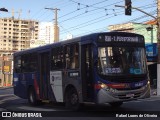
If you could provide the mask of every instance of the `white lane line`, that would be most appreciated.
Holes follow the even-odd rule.
[[[0,100],[0,104],[4,103],[6,101],[11,100],[20,99],[18,97],[14,96],[12,97],[6,98],[2,100]]]
[[[17,107],[17,108],[25,110],[36,111],[58,111],[54,109],[45,108],[47,109],[43,108],[38,108],[27,106],[19,106],[21,107]]]
[[[5,95],[0,95],[0,97],[8,96],[13,95],[15,94],[3,94]]]
[[[128,102],[155,102],[155,101],[160,101],[160,99],[147,99],[145,100],[145,99],[143,100],[128,101]],[[127,102],[126,102],[127,103]]]

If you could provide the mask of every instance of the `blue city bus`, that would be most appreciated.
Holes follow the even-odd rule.
[[[14,94],[24,99],[28,99],[29,103],[33,105],[37,105],[45,100],[56,102],[65,103],[66,107],[72,109],[78,109],[81,103],[88,103],[103,104],[108,103],[113,106],[118,106],[122,105],[124,101],[129,101],[133,100],[146,98],[150,97],[150,85],[146,60],[144,37],[138,34],[121,32],[106,32],[102,33],[96,33],[80,37],[43,46],[14,53],[14,72],[13,76]]]

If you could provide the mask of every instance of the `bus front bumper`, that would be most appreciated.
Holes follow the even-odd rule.
[[[115,90],[115,92],[107,91],[105,89],[101,89],[98,91],[97,98],[97,103],[100,104],[106,103],[117,102],[129,101],[139,99],[149,98],[150,96],[150,85],[148,84],[144,86],[139,89],[133,90],[122,90],[124,91],[119,90]]]

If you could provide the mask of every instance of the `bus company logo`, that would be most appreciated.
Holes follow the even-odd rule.
[[[2,112],[2,118],[5,117],[3,118],[16,117],[42,117],[42,114],[40,113],[25,113],[21,112],[23,113],[11,112]]]
[[[11,112],[2,112],[2,117],[11,117]]]

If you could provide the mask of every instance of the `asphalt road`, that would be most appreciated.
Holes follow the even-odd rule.
[[[157,119],[160,119],[160,101],[160,96],[153,96],[150,98],[144,100],[140,100],[128,102],[124,103],[121,107],[117,108],[114,108],[107,104],[106,105],[102,105],[96,106],[92,104],[88,104],[83,107],[80,111],[76,112],[65,109],[64,105],[62,104],[49,103],[39,106],[30,106],[27,101],[27,100],[19,98],[13,94],[13,90],[12,88],[8,88],[6,89],[0,89],[0,111],[3,112],[17,112],[22,114],[27,112],[27,116],[29,112],[30,113],[40,113],[42,117],[43,118],[38,118],[38,120],[42,119],[47,120],[53,119],[58,120],[72,120],[70,119],[77,120],[83,120],[81,119],[90,120],[104,120],[108,119],[112,120],[119,119],[139,119],[144,119],[146,120],[153,119],[157,116],[159,116]],[[5,118],[5,120],[16,119],[16,120],[23,119],[33,119],[35,120],[35,118],[21,118],[17,117],[19,118]],[[144,115],[140,118],[141,116],[139,115]],[[153,116],[153,114],[156,115],[156,116]]]

